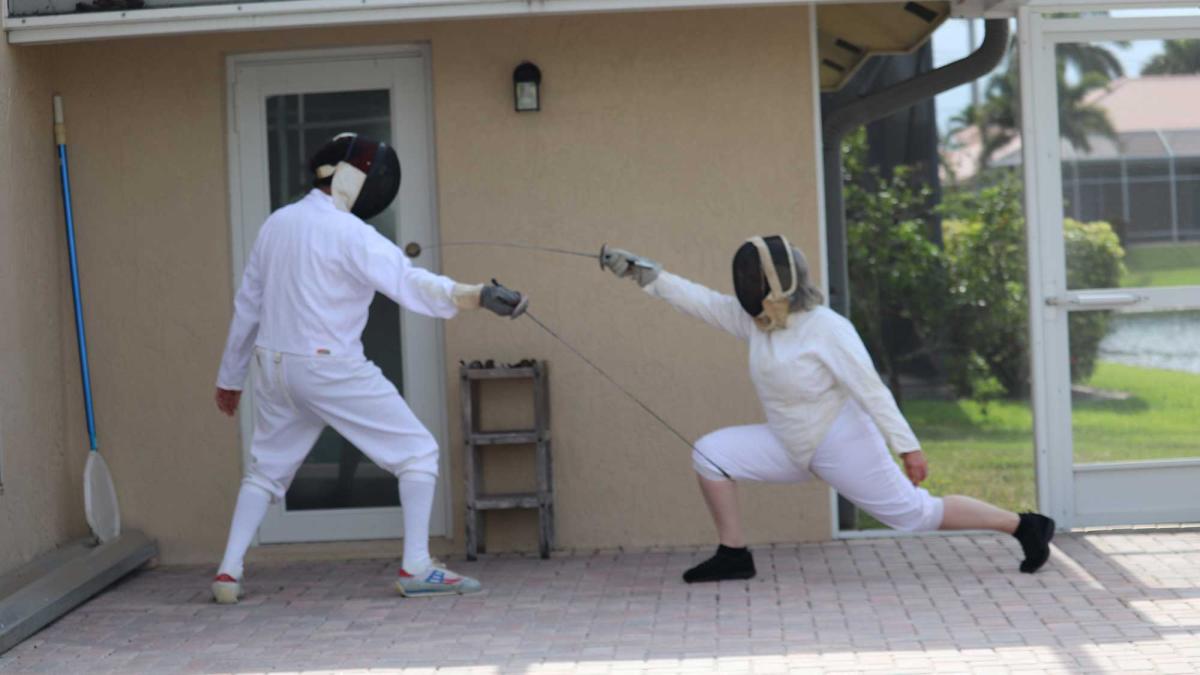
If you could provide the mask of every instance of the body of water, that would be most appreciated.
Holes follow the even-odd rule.
[[[1112,314],[1109,332],[1100,344],[1100,359],[1128,365],[1200,374],[1200,311],[1164,312],[1136,314]]]

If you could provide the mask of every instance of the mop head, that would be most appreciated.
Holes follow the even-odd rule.
[[[85,511],[87,521],[92,531],[101,543],[107,543],[117,538],[120,534],[120,514],[114,485],[107,465],[100,453],[92,451],[89,455],[85,468],[84,483]]]

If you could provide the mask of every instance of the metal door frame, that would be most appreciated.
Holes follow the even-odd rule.
[[[1107,463],[1078,466],[1074,465],[1068,319],[1072,311],[1115,309],[1135,305],[1140,309],[1200,309],[1200,287],[1182,287],[1067,290],[1063,227],[1061,149],[1059,136],[1055,47],[1058,43],[1181,38],[1200,38],[1200,15],[1133,17],[1092,16],[1054,19],[1048,13],[1117,8],[1160,7],[1185,3],[1157,2],[1094,3],[1077,0],[1041,2],[1034,1],[1018,9],[1024,184],[1027,228],[1030,346],[1037,483],[1040,509],[1066,527],[1119,524],[1080,515],[1076,503],[1079,475],[1107,472],[1147,473],[1186,470],[1200,472],[1200,459]],[[1102,520],[1116,518],[1116,514],[1098,517]]]

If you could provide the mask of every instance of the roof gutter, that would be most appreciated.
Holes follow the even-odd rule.
[[[986,75],[1000,63],[1008,48],[1009,24],[1007,19],[986,19],[983,41],[978,49],[963,59],[857,99],[825,114],[822,128],[827,244],[831,308],[848,317],[850,306],[844,200],[842,180],[841,140],[846,134],[863,125],[884,118],[938,94]]]

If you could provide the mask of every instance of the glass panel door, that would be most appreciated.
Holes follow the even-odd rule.
[[[307,158],[333,136],[343,132],[353,132],[392,144],[389,89],[277,95],[266,98],[266,116],[272,211],[303,197],[312,187]],[[287,494],[285,502],[288,511],[361,507],[399,506],[396,478],[368,460],[356,447],[331,428],[326,428],[299,470]],[[400,308],[393,300],[376,293],[363,336],[364,352],[403,393],[403,352],[401,343]],[[387,238],[396,241],[396,214],[393,206],[368,221]]]
[[[1069,425],[1069,447],[1050,448],[1051,452],[1070,453],[1072,525],[1112,525],[1200,520],[1200,502],[1194,495],[1200,481],[1200,317],[1200,221],[1193,203],[1200,157],[1200,124],[1172,111],[1168,101],[1190,95],[1195,77],[1155,72],[1156,57],[1166,52],[1163,39],[1101,42],[1057,42],[1055,48],[1062,193],[1061,259],[1047,261],[1062,267],[1046,275],[1064,280],[1066,291],[1050,298],[1051,311],[1065,318],[1066,360],[1055,372],[1070,383],[1056,389],[1069,418],[1048,423]]]

